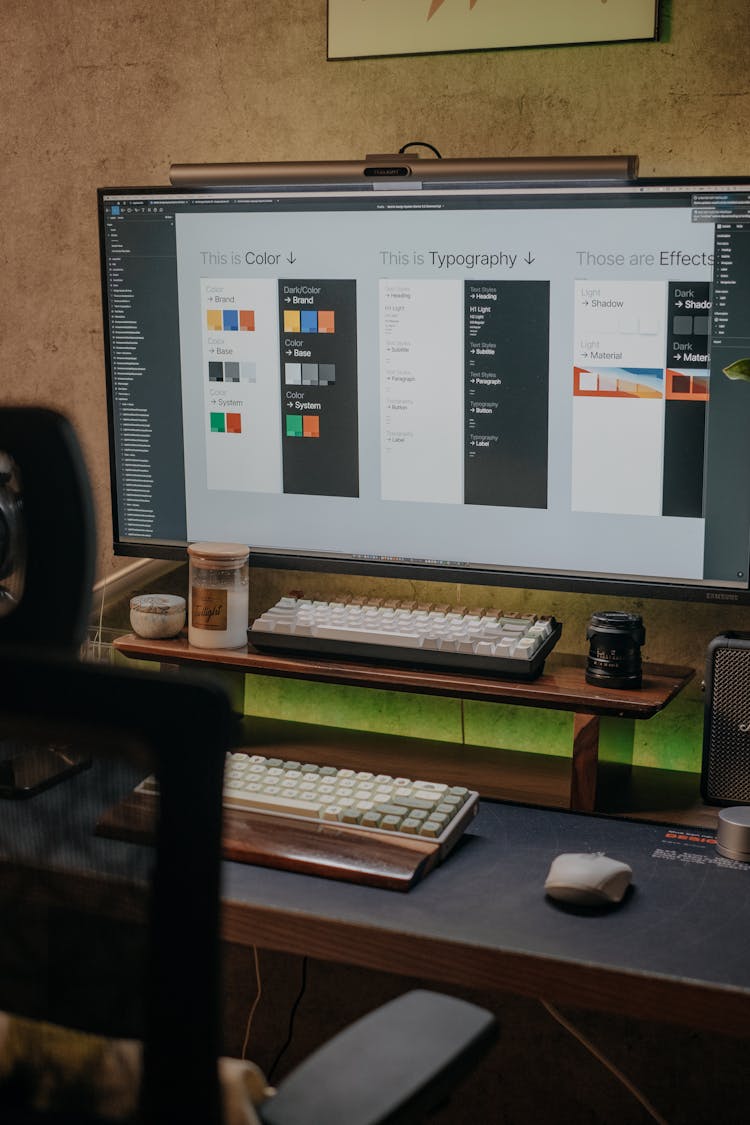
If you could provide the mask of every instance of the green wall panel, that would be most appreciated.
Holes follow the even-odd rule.
[[[246,714],[368,731],[455,742],[461,742],[461,710],[459,701],[376,689],[365,689],[254,675],[246,676],[245,708]]]
[[[571,713],[535,708],[468,701],[464,703],[464,719],[465,741],[474,745],[534,752],[566,757],[571,755],[573,718]]]
[[[501,748],[566,757],[572,752],[573,716],[570,712],[468,701],[381,690],[324,684],[251,674],[245,678],[245,713],[250,715],[480,746],[490,748]],[[703,702],[686,694],[673,701],[668,708],[650,719],[633,723],[603,717],[600,730],[600,754],[603,759],[665,769],[699,772],[701,761]]]
[[[636,724],[634,764],[665,769],[700,772],[701,766],[703,728],[703,702],[686,693],[678,697],[663,711],[650,720]]]

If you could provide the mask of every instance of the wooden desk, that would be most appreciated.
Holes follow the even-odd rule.
[[[584,679],[584,660],[554,655],[547,660],[544,674],[530,683],[484,676],[342,660],[281,655],[259,652],[250,646],[237,650],[209,650],[190,647],[185,636],[165,641],[144,640],[130,633],[114,641],[115,648],[127,656],[178,666],[200,666],[326,682],[554,709],[574,712],[574,729],[570,761],[567,765],[569,784],[567,803],[572,810],[593,811],[597,806],[600,716],[613,716],[630,723],[652,717],[666,706],[693,677],[693,669],[661,665],[646,665],[641,689],[635,691],[591,686]],[[470,778],[474,788],[481,787]]]
[[[486,802],[457,852],[406,895],[265,869],[226,865],[224,931],[229,940],[475,989],[508,992],[564,1005],[591,1008],[738,1035],[750,1035],[750,964],[744,936],[750,931],[750,866],[717,867],[713,844],[677,842],[661,827],[599,817]],[[629,862],[634,870],[634,890],[621,906],[601,914],[555,906],[544,896],[543,883],[551,860],[562,851],[601,850]]]
[[[710,832],[677,832],[660,825],[486,800],[455,852],[407,894],[265,868],[225,862],[223,869],[223,930],[226,940],[468,988],[503,992],[738,1035],[750,1035],[750,965],[745,940],[750,928],[750,866],[719,859]],[[635,889],[619,907],[602,913],[560,908],[545,898],[542,886],[552,858],[563,851],[603,851],[632,864]],[[32,856],[40,838],[29,829],[36,817],[56,816],[63,800],[93,822],[100,810],[101,785],[93,773],[102,763],[27,802],[7,802],[3,828],[12,834],[15,848],[27,838]],[[118,881],[147,865],[148,848],[98,839],[87,850],[87,861]],[[256,732],[253,744],[275,746],[281,754],[290,741],[301,743],[297,725],[277,723]],[[131,776],[107,786],[112,803],[131,790]],[[86,902],[86,883],[70,870],[74,893],[65,900]],[[71,835],[69,845],[72,869],[81,844]],[[119,910],[126,888],[121,882],[111,906]]]

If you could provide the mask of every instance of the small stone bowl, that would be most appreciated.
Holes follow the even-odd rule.
[[[185,598],[176,595],[162,594],[141,594],[130,599],[130,621],[133,631],[139,636],[146,639],[162,639],[177,636],[184,627],[186,618],[186,605]]]

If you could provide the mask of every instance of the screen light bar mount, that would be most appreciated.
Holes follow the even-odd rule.
[[[175,187],[189,189],[239,188],[262,184],[360,184],[387,181],[416,181],[429,185],[452,182],[458,178],[482,182],[490,179],[518,183],[598,181],[616,183],[637,181],[638,177],[638,157],[633,155],[522,157],[447,159],[421,159],[418,153],[370,154],[362,161],[283,162],[277,163],[253,162],[198,164],[173,164],[170,168],[170,183]]]

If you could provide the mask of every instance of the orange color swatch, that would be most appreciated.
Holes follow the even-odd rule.
[[[335,314],[333,310],[318,310],[318,333],[335,333]]]
[[[241,413],[226,413],[226,433],[242,433],[241,417]]]
[[[682,370],[678,371],[666,368],[666,397],[671,400],[706,401],[709,396],[709,382],[705,371],[695,372]]]
[[[239,310],[239,327],[240,331],[255,331],[255,315],[254,310]]]
[[[320,428],[319,424],[320,420],[318,415],[303,415],[303,437],[319,438],[320,434]]]

